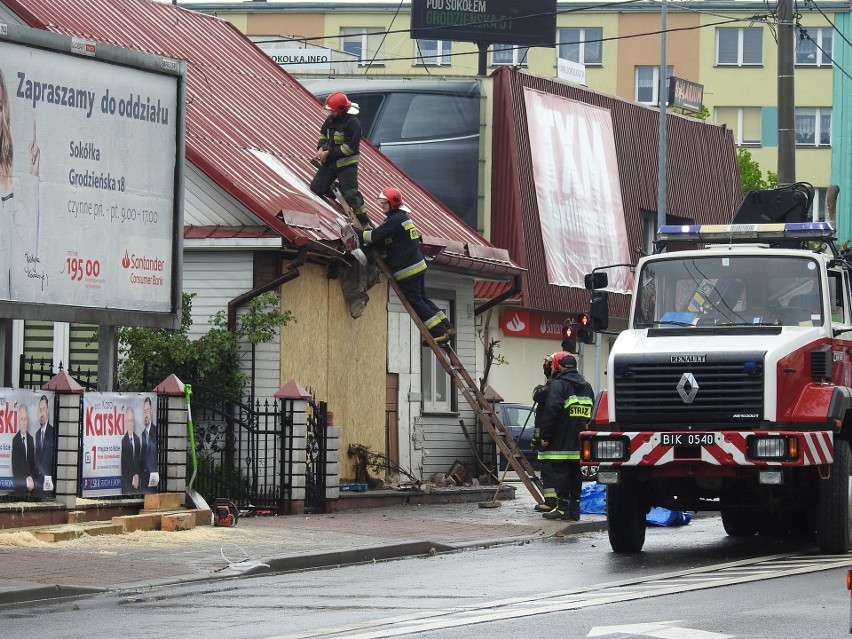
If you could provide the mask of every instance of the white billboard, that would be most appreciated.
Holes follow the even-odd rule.
[[[128,325],[172,325],[179,312],[182,184],[184,63],[45,32],[29,33],[9,26],[7,38],[0,37],[0,282],[0,317],[32,318]],[[33,38],[42,46],[46,41],[57,48],[33,47]]]
[[[622,202],[617,157],[610,111],[606,109],[526,88],[524,92],[534,177],[549,283],[561,286],[584,288],[584,276],[598,266],[631,262]],[[626,293],[631,290],[632,279],[626,269],[616,269],[610,276],[610,291]]]

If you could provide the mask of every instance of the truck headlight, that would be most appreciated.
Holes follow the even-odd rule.
[[[754,459],[766,459],[773,460],[796,459],[798,456],[798,441],[795,437],[779,436],[754,436],[750,438],[748,448],[750,457]]]
[[[627,456],[627,442],[626,438],[620,437],[608,438],[596,437],[593,441],[593,458],[598,461],[616,461],[625,459]]]

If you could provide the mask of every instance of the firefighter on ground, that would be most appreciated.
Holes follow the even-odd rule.
[[[582,487],[582,478],[579,460],[579,433],[585,429],[590,421],[594,397],[592,388],[578,371],[576,359],[572,354],[563,351],[553,354],[553,372],[541,421],[538,459],[551,464],[557,496],[557,504],[555,508],[543,514],[544,519],[580,520],[580,495]]]
[[[366,244],[373,244],[383,255],[385,261],[403,293],[436,342],[443,344],[447,343],[455,332],[446,315],[426,296],[425,283],[425,274],[427,267],[420,246],[421,238],[404,205],[401,192],[397,188],[390,187],[382,190],[376,199],[386,216],[385,222],[374,229],[367,228],[362,231],[362,241]]]
[[[542,419],[549,389],[550,379],[553,372],[552,368],[553,356],[548,354],[543,360],[544,383],[536,386],[533,390],[532,398],[535,406],[534,432],[531,442],[531,449],[535,451],[539,450],[540,431]],[[557,496],[552,468],[549,461],[539,459],[539,463],[543,488],[542,493],[545,502],[536,505],[534,509],[538,512],[549,512],[557,506]]]
[[[358,177],[359,149],[362,133],[361,123],[356,116],[359,112],[358,105],[350,101],[344,92],[334,92],[326,98],[324,108],[331,113],[322,124],[316,150],[315,159],[320,165],[310,185],[310,189],[319,196],[334,199],[330,188],[336,179],[338,182],[343,196],[363,226],[367,226],[369,222],[363,198],[358,187]]]

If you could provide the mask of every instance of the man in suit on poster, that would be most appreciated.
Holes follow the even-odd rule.
[[[127,408],[125,416],[125,433],[121,441],[121,462],[122,484],[122,494],[140,494],[141,463],[141,442],[139,437],[135,432],[135,416],[132,408]]]
[[[151,398],[145,397],[143,404],[143,429],[141,435],[142,462],[141,489],[142,493],[152,493],[157,492],[158,471],[157,450],[157,428],[153,421],[153,412]],[[151,478],[152,474],[156,474],[155,478],[155,485],[151,486]]]
[[[36,454],[33,436],[28,433],[28,407],[22,403],[18,408],[18,432],[13,436],[11,455],[13,481],[15,493],[22,494],[30,494],[35,490],[37,473],[36,468]]]
[[[46,395],[42,395],[39,400],[38,409],[39,427],[34,436],[35,444],[35,458],[37,478],[35,491],[37,495],[43,495],[52,492],[53,488],[55,439],[55,428],[49,421],[49,403]],[[45,486],[45,478],[50,478],[50,485]]]

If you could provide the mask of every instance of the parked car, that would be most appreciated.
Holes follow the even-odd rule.
[[[518,403],[501,403],[497,405],[499,417],[509,433],[518,443],[519,448],[535,470],[540,471],[541,467],[537,459],[537,453],[531,449],[531,441],[534,431],[534,422],[533,405]],[[596,481],[598,466],[582,466],[583,481]],[[506,462],[501,456],[500,465],[500,470],[505,470]]]
[[[478,81],[471,80],[376,79],[362,77],[355,79],[338,78],[328,79],[300,79],[301,83],[319,99],[324,99],[335,91],[344,91],[351,101],[359,104],[363,136],[435,197],[473,228],[477,228],[479,157],[480,93]]]
[[[496,407],[501,421],[509,433],[518,443],[518,447],[535,470],[539,469],[536,452],[532,450],[530,445],[534,430],[534,422],[533,405],[518,403],[499,403]],[[501,455],[500,466],[501,471],[505,468],[506,461]]]

